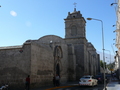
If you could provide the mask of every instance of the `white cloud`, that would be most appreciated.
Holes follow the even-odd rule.
[[[14,11],[10,11],[10,14],[15,17],[16,15],[17,17],[17,13]]]

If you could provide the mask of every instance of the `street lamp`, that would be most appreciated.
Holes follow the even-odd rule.
[[[103,52],[103,62],[105,63],[105,58],[104,49],[105,51],[104,46],[104,38],[103,25],[103,21],[99,19],[89,18],[86,19],[89,20],[93,20],[100,21],[101,22],[102,32],[102,44],[103,50],[102,48]],[[105,64],[102,65],[104,65],[104,90],[107,90],[105,86],[106,83],[105,78]]]
[[[112,6],[115,4],[118,4],[116,3],[111,3],[111,7]]]

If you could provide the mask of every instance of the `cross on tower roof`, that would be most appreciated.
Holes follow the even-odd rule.
[[[76,4],[78,4],[74,2],[73,6],[74,4],[74,8],[76,8]]]
[[[74,12],[76,12],[76,4],[78,4],[74,2],[73,6],[74,4]]]

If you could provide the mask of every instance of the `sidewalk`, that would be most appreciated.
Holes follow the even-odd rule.
[[[111,79],[111,81],[107,84],[106,88],[108,89],[106,90],[120,90],[120,82],[116,79]]]

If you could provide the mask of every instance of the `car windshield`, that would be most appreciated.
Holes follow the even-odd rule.
[[[80,79],[90,79],[90,77],[83,77]]]

